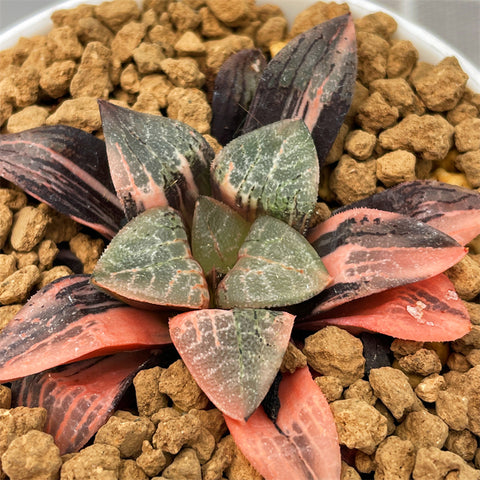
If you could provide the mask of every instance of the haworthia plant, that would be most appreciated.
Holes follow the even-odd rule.
[[[192,227],[192,250],[194,257],[200,264],[206,274],[214,273],[225,274],[231,269],[237,260],[238,252],[250,228],[250,224],[243,219],[239,214],[224,204],[209,197],[202,196],[198,199],[195,209]]]
[[[241,133],[241,126],[247,114],[250,103],[255,93],[258,83],[267,63],[265,58],[260,49],[245,49],[230,56],[221,67],[215,79],[212,103],[212,134],[223,146]]]
[[[318,254],[301,234],[280,220],[267,216],[261,216],[254,223],[239,252],[239,259],[220,283],[217,290],[217,305],[221,308],[243,307],[262,308],[276,307],[296,304],[311,298],[321,292],[329,283],[331,279]]]
[[[322,164],[334,141],[352,100],[357,68],[356,41],[354,23],[351,15],[347,14],[319,24],[289,42],[268,64],[261,78],[248,114],[243,133],[249,132],[267,124],[287,118],[303,118],[312,134],[317,150],[319,160]]]
[[[113,239],[99,260],[91,277],[95,284],[130,304],[148,304],[156,306],[170,306],[176,308],[206,308],[209,304],[208,287],[200,265],[192,257],[185,229],[181,218],[175,210],[167,207],[150,209],[144,212],[129,222]]]
[[[311,136],[303,121],[287,119],[258,129],[235,139],[219,152],[212,163],[212,182],[215,195],[230,206],[243,214],[251,222],[260,214],[264,213],[283,220],[300,231],[304,231],[316,203],[319,178],[319,168],[314,144]]]
[[[219,410],[233,418],[244,421],[254,412],[268,391],[279,369],[289,341],[294,317],[287,313],[256,309],[236,309],[228,311],[224,310],[211,309],[180,314],[170,320],[170,334],[173,342],[190,372],[198,384]]]
[[[206,195],[210,194],[209,169],[214,152],[204,138],[195,130],[184,123],[160,116],[138,112],[99,100],[103,128],[105,135],[108,158],[113,181],[119,197],[123,204],[127,216],[130,220],[139,213],[150,208],[169,205],[182,212],[186,219],[191,217],[196,199],[201,194]]]

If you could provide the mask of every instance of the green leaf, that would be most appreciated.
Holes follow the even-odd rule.
[[[330,283],[331,279],[316,251],[301,234],[280,220],[267,216],[262,216],[255,221],[239,252],[239,260],[220,283],[217,290],[217,305],[221,308],[241,307],[264,308],[292,305],[310,299],[319,293]]]
[[[238,252],[251,226],[239,214],[224,204],[211,198],[202,196],[198,199],[194,213],[192,229],[192,247],[193,255],[203,268],[206,275],[214,271],[225,275],[231,269],[237,260]]]
[[[319,167],[314,142],[303,120],[286,119],[266,126],[239,137],[231,142],[218,153],[212,164],[212,180],[215,196],[244,215],[249,221],[253,221],[258,215],[264,213],[280,219],[302,232],[306,229],[310,217],[316,204],[319,179]]]
[[[230,311],[211,309],[180,314],[170,319],[169,325],[172,341],[190,372],[200,387],[219,410],[231,417],[243,421],[253,413],[267,393],[279,369],[288,344],[295,317],[287,313],[256,309],[235,309]]]
[[[114,237],[98,262],[92,276],[92,282],[130,304],[148,304],[156,306],[169,306],[175,308],[207,308],[209,303],[208,287],[200,265],[192,257],[185,229],[179,214],[169,207],[147,210],[132,220]]]
[[[146,209],[168,205],[180,211],[186,220],[190,222],[195,202],[200,194],[210,195],[210,163],[214,156],[214,152],[202,135],[184,123],[157,115],[142,113],[120,107],[105,101],[99,101],[110,169],[117,194],[123,204],[126,215],[130,219]]]

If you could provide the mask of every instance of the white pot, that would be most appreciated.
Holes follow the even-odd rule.
[[[476,92],[480,92],[480,71],[457,51],[429,32],[406,20],[394,13],[367,0],[344,0],[349,4],[353,15],[357,18],[378,11],[383,11],[393,17],[398,22],[398,29],[395,38],[410,40],[419,51],[421,60],[435,64],[444,58],[450,56],[455,56],[469,77],[468,86]],[[84,3],[91,4],[99,4],[104,0],[66,0],[44,10],[28,19],[17,24],[0,35],[0,50],[13,46],[21,36],[28,37],[38,34],[46,34],[52,27],[50,16],[55,10],[72,8]],[[257,4],[274,3],[281,7],[290,21],[294,19],[295,15],[314,3],[317,0],[257,0]],[[136,1],[141,5],[141,0]]]

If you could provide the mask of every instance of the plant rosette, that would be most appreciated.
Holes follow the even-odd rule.
[[[314,331],[333,324],[355,331],[369,331],[415,341],[450,341],[464,336],[471,328],[468,313],[444,272],[466,255],[465,245],[480,233],[480,201],[477,193],[431,180],[407,182],[341,209],[323,223],[312,225],[322,166],[351,104],[357,65],[355,29],[350,14],[320,24],[292,40],[268,63],[257,49],[235,53],[221,69],[215,81],[212,129],[224,146],[216,155],[201,134],[181,122],[99,101],[105,142],[70,126],[43,127],[0,137],[0,174],[45,203],[111,239],[91,276],[76,275],[59,279],[35,294],[0,335],[0,382],[15,381],[13,386],[28,406],[44,406],[52,417],[64,418],[61,426],[51,421],[49,429],[63,453],[81,449],[108,416],[134,373],[155,361],[155,352],[173,344],[199,386],[224,416],[235,442],[259,473],[267,479],[340,479],[341,457],[334,419],[325,399],[306,367],[284,376],[278,372],[293,332]],[[96,422],[83,414],[92,397],[104,396],[95,408]],[[66,434],[68,422],[76,422],[74,440]],[[96,381],[96,390],[74,387]],[[123,351],[137,351],[127,362]],[[55,399],[44,394],[55,387]],[[65,413],[64,398],[72,403]]]

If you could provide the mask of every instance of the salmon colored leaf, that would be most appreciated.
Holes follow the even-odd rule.
[[[339,213],[347,209],[365,207],[400,213],[426,223],[435,228],[451,236],[463,246],[480,234],[480,195],[477,191],[458,186],[431,180],[417,180],[410,182],[405,182],[339,209],[334,213]]]
[[[166,320],[168,315],[135,309],[104,294],[90,284],[90,277],[86,275],[74,275],[56,280],[35,294],[0,333],[0,384],[49,369],[67,363],[126,350],[144,349],[171,343]]]
[[[200,265],[192,257],[186,232],[180,215],[173,209],[167,207],[149,209],[133,219],[114,237],[99,259],[92,275],[94,284],[126,302],[135,306],[152,307],[193,308],[207,308],[209,304],[209,296],[208,287]]]
[[[190,221],[195,202],[199,194],[209,195],[210,191],[209,168],[214,152],[203,136],[189,126],[179,121],[156,115],[138,112],[117,106],[103,100],[99,100],[100,109],[112,179],[129,220],[148,208],[170,205],[181,212]]]
[[[471,328],[471,324],[468,313],[463,303],[456,294],[454,286],[445,274],[440,274],[431,278],[392,289],[350,302],[327,312],[313,313],[309,316],[296,322],[296,327],[308,330],[317,330],[326,325],[336,325],[356,332],[365,330],[380,333],[405,340],[443,342],[455,340],[467,334]]]
[[[237,260],[238,252],[250,229],[250,224],[243,219],[239,214],[224,204],[209,197],[200,196],[196,203],[192,227],[192,250],[194,258],[199,262],[206,275],[213,271],[223,274],[227,273],[233,266]]]
[[[110,176],[104,142],[92,135],[74,127],[58,125],[40,127],[13,134],[0,135],[0,175],[21,188],[35,198],[77,221],[94,229],[109,239],[118,231],[124,218],[121,206],[116,196]]]
[[[341,463],[340,450],[335,423],[329,406],[320,389],[313,380],[307,366],[289,375],[285,375],[279,386],[280,409],[275,424],[270,420],[260,406],[246,423],[224,415],[228,428],[238,447],[256,470],[267,480],[340,480]]]
[[[222,65],[215,79],[212,103],[212,134],[221,145],[225,145],[240,133],[241,126],[245,119],[259,81],[267,62],[260,49],[250,49],[240,51],[230,56]]]
[[[254,412],[267,393],[279,369],[288,344],[293,324],[294,317],[288,313],[255,309],[243,309],[225,310],[211,309],[184,313],[170,319],[170,334],[173,342],[188,369],[200,387],[219,410],[233,418],[244,421]]]
[[[365,208],[347,210],[333,216],[313,229],[309,234],[308,239],[321,257],[328,271],[333,278],[333,284],[316,298],[316,311],[327,310],[343,303],[391,288],[429,278],[443,272],[462,259],[466,253],[466,249],[457,243],[454,239],[422,222],[416,221],[409,217],[395,213]]]
[[[319,176],[319,167],[314,145],[311,136],[302,120],[291,120],[287,119],[261,128],[233,140],[217,154],[212,164],[212,182],[215,196],[244,215],[247,220],[252,221],[260,214],[264,213],[280,219],[302,232],[305,230],[317,199]]]
[[[90,359],[64,366],[26,377],[13,383],[12,390],[15,406],[36,407],[44,407],[47,412],[45,431],[53,436],[61,454],[76,452],[83,447],[106,421],[113,412],[138,371],[150,364],[153,354],[148,350],[133,352],[124,352],[109,356]]]
[[[319,293],[330,283],[331,279],[321,259],[315,250],[301,234],[280,220],[267,216],[261,216],[255,221],[238,254],[238,261],[218,285],[216,299],[219,308],[245,307],[261,308],[278,307],[296,304],[312,298]]]
[[[355,28],[351,16],[347,14],[322,23],[293,39],[270,61],[262,76],[250,109],[243,133],[249,132],[260,127],[287,118],[303,118],[314,139],[320,164],[322,164],[332,145],[351,103],[356,76],[357,64]]]

